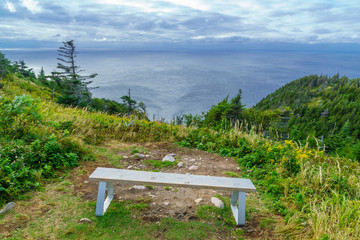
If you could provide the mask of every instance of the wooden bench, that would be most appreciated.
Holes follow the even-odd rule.
[[[98,167],[91,175],[89,178],[90,181],[99,181],[96,209],[96,216],[103,216],[114,196],[113,183],[119,183],[168,186],[181,187],[200,188],[220,190],[227,190],[232,191],[232,195],[230,203],[233,214],[237,225],[245,225],[245,212],[246,192],[254,192],[256,189],[252,182],[248,179],[220,177],[196,175],[192,175],[169,173],[153,172],[119,169]],[[106,191],[108,196],[105,198]]]

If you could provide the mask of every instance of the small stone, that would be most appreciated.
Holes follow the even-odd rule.
[[[199,169],[197,168],[199,167],[194,165],[188,168],[190,169],[188,170],[193,171]]]
[[[123,156],[124,159],[130,158],[127,156]]]
[[[162,160],[163,161],[175,162],[175,161],[174,157],[170,154],[166,155]]]
[[[215,197],[213,197],[212,196],[211,201],[214,205],[215,206],[218,208],[224,208],[224,203],[219,199]]]
[[[189,162],[195,162],[197,160],[193,158],[194,159],[190,159]]]
[[[182,162],[180,162],[176,165],[179,167],[183,167],[184,163]]]
[[[166,206],[167,206],[171,203],[169,202],[164,202],[163,204]]]
[[[138,157],[140,158],[144,158],[146,156],[143,154],[139,154]]]
[[[176,154],[172,153],[168,155],[172,155],[170,156],[174,157],[176,156]]]
[[[198,204],[204,200],[201,198],[199,198],[195,200],[195,203]]]
[[[237,167],[237,170],[240,170],[240,167]]]
[[[249,169],[247,171],[248,173],[252,173],[253,171]]]
[[[128,190],[130,190],[134,189],[135,190],[144,190],[147,188],[144,186],[139,185],[135,185]]]
[[[85,184],[89,182],[88,181],[84,181]]]
[[[131,165],[126,168],[129,169],[130,169],[134,166]]]
[[[8,211],[9,211],[15,207],[16,207],[16,203],[14,202],[9,202],[9,203],[5,205],[5,206],[1,211],[0,209],[0,214],[4,213]]]
[[[79,222],[86,223],[93,223],[93,221],[87,218],[83,218],[79,220],[81,221]]]

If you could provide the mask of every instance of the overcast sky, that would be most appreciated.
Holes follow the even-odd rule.
[[[78,42],[91,44],[118,44],[130,42],[146,43],[157,42],[184,42],[211,41],[259,42],[320,43],[360,43],[360,0],[161,0],[68,0],[0,0],[0,44],[7,45],[18,43],[29,46],[33,43],[40,42],[59,42],[73,39]]]

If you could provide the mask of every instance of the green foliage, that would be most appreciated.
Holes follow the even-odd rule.
[[[0,131],[1,135],[0,144],[0,203],[16,198],[18,195],[41,186],[43,180],[53,176],[56,170],[72,168],[77,165],[79,158],[84,154],[84,150],[80,148],[78,144],[67,138],[65,133],[60,137],[43,130],[45,126],[42,121],[43,117],[40,111],[39,99],[34,99],[29,96],[15,96],[14,98],[4,97],[0,97]],[[71,130],[72,122],[64,122],[53,125],[58,129],[65,132]]]
[[[279,119],[275,122],[273,121],[272,127],[276,129],[281,136],[290,136],[291,139],[305,143],[306,139],[311,136],[321,140],[320,145],[317,141],[309,142],[314,147],[325,145],[327,152],[356,159],[360,159],[359,153],[360,125],[360,94],[359,85],[360,79],[350,79],[336,75],[332,77],[324,76],[310,75],[294,81],[279,89],[265,98],[253,108],[260,111],[277,111],[281,113]]]
[[[203,116],[197,114],[193,115],[190,113],[188,114],[184,114],[184,120],[185,126],[189,127],[192,126],[201,126],[203,121]]]
[[[41,117],[39,113],[39,109],[38,105],[39,101],[34,99],[29,96],[17,96],[12,100],[8,98],[0,96],[0,133],[7,135],[11,135],[14,137],[18,137],[23,135],[30,131],[31,127],[39,123],[41,119]]]
[[[83,70],[75,63],[75,59],[78,53],[74,44],[73,40],[69,40],[71,41],[63,42],[63,46],[59,47],[58,52],[59,57],[57,58],[59,61],[57,67],[59,70],[59,72],[55,72],[54,81],[57,81],[61,87],[60,89],[62,94],[62,96],[58,98],[58,102],[66,105],[70,105],[84,107],[88,106],[91,102],[91,93],[88,86],[93,81],[89,80],[95,78],[98,74],[93,74],[85,76],[80,74]]]
[[[210,110],[204,115],[204,118],[203,125],[207,127],[212,127],[217,129],[222,128],[227,128],[232,124],[233,124],[238,120],[242,118],[241,116],[243,111],[244,106],[241,103],[241,96],[242,92],[241,89],[240,89],[236,97],[234,97],[229,103],[228,101],[228,97],[227,97],[216,105],[217,106],[212,106]]]
[[[10,67],[10,62],[5,56],[5,55],[0,52],[0,80],[1,80],[7,75],[8,71],[8,70]],[[0,83],[0,89],[2,88],[1,81]]]
[[[0,193],[0,202],[11,199],[13,199],[17,196],[30,190],[40,187],[43,179],[51,177],[55,174],[55,170],[71,168],[77,165],[79,159],[81,154],[75,145],[61,143],[54,135],[47,137],[43,136],[31,142],[26,142],[22,140],[3,141],[0,145],[0,154],[1,158],[0,165]]]
[[[144,163],[148,164],[152,166],[154,168],[160,169],[174,166],[179,162],[177,161],[172,162],[168,161],[154,160],[144,160]]]

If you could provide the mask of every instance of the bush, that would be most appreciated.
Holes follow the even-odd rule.
[[[37,139],[27,145],[23,140],[17,139],[4,144],[0,149],[0,197],[0,202],[14,198],[18,195],[41,186],[41,181],[47,178],[54,176],[56,170],[70,168],[76,166],[80,157],[80,153],[72,146],[63,146],[54,135]]]

